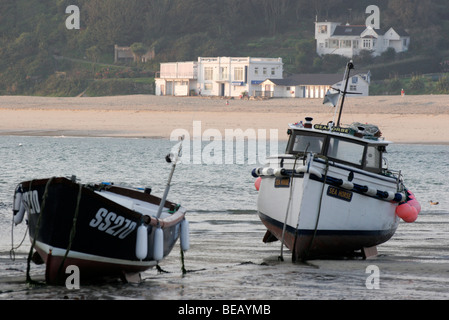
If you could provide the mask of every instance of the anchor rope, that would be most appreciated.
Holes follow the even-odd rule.
[[[291,175],[291,181],[289,198],[287,206],[285,218],[282,232],[281,247],[280,255],[278,258],[279,261],[284,261],[283,256],[284,239],[288,215],[290,210],[291,202],[293,191],[294,174],[296,166],[297,161],[299,157],[299,152],[295,157],[295,159]]]
[[[51,177],[47,182],[45,187],[41,205],[40,206],[40,211],[38,219],[36,224],[34,236],[33,240],[28,256],[27,260],[26,283],[35,285],[43,283],[41,283],[37,281],[32,280],[30,274],[30,264],[32,257],[33,250],[40,230],[40,226],[45,206],[47,197],[48,197],[48,188],[51,182],[53,181],[54,177]],[[29,192],[29,201],[30,205],[29,209],[31,212],[31,192]],[[33,180],[31,180],[29,186],[29,191],[31,191]]]
[[[324,158],[326,164],[325,169],[324,178],[321,192],[320,197],[319,203],[317,216],[314,231],[312,237],[310,241],[307,249],[303,258],[302,257],[302,261],[305,261],[307,258],[311,249],[316,236],[318,226],[320,218],[322,202],[323,194],[324,194],[325,184],[328,172],[329,166],[329,162],[327,157],[323,156],[321,157]]]
[[[22,239],[20,242],[17,246],[14,246],[14,214],[12,218],[11,233],[11,248],[9,254],[10,252],[10,259],[13,261],[15,261],[15,250],[16,250],[21,247],[21,246],[26,238],[27,233],[29,229],[28,223]]]
[[[69,242],[65,253],[58,270],[58,276],[61,274],[63,266],[70,250],[76,233],[76,228],[77,220],[79,212],[79,208],[81,197],[83,184],[79,184],[79,188],[77,198],[77,202],[73,219],[72,223],[72,227],[70,233]]]

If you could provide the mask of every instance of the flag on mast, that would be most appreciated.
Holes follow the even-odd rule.
[[[331,88],[326,93],[323,102],[323,104],[329,105],[335,107],[338,103],[340,92]]]

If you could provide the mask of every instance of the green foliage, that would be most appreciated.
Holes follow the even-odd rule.
[[[436,93],[443,94],[449,94],[449,76],[447,75],[443,75],[445,76],[440,77],[437,83],[436,88]]]
[[[94,79],[130,79],[135,76],[140,77],[142,71],[149,73],[159,70],[159,62],[168,61],[196,60],[198,56],[246,56],[283,57],[285,72],[339,72],[347,59],[331,55],[318,57],[315,51],[314,30],[314,19],[346,22],[348,18],[348,8],[352,8],[351,24],[363,24],[366,18],[365,9],[369,2],[357,0],[317,0],[312,2],[308,0],[150,0],[16,0],[12,1],[0,1],[0,94],[22,94],[71,95],[78,94],[87,88]],[[402,74],[441,72],[440,62],[448,56],[440,50],[449,50],[446,36],[449,31],[448,3],[444,0],[380,0],[377,5],[381,8],[381,27],[390,26],[407,29],[412,36],[410,54],[403,56],[390,51],[375,59],[365,54],[353,59],[363,69],[370,69],[376,79],[390,78],[392,73]],[[154,61],[143,63],[129,63],[126,67],[135,74],[120,68],[106,75],[104,63],[113,64],[113,49],[115,44],[122,46],[132,46],[134,54],[142,55],[145,48],[155,48],[156,56]],[[66,8],[70,5],[77,5],[80,9],[80,30],[69,30],[65,28]],[[120,82],[106,81],[101,86],[109,85],[119,91],[134,92],[131,85]],[[80,60],[69,62],[54,56]],[[415,80],[409,85],[420,86],[419,81]],[[105,88],[91,91],[106,92]],[[444,92],[444,81],[440,89]],[[60,72],[66,73],[61,79]]]
[[[417,92],[418,93],[423,91],[425,87],[425,84],[423,78],[419,76],[416,75],[411,78],[411,79],[408,86],[409,90],[413,92]]]
[[[104,80],[98,80],[91,83],[85,92],[86,96],[103,96],[118,95],[141,94],[154,94],[154,83],[134,81],[131,79],[108,79]]]

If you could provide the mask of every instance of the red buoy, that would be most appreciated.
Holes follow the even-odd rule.
[[[256,190],[259,191],[260,185],[262,179],[263,178],[259,177],[255,180],[255,184],[254,182]]]
[[[410,223],[415,221],[417,219],[418,213],[417,209],[407,203],[403,203],[403,204],[398,205],[395,211],[397,216],[399,217],[406,222]]]

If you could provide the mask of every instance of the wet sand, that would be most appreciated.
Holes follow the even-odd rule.
[[[189,132],[191,139],[194,135],[193,126],[194,121],[200,121],[202,134],[206,129],[218,129],[224,138],[226,129],[254,130],[265,129],[268,135],[270,129],[276,129],[280,140],[285,139],[287,124],[303,120],[307,116],[312,116],[315,123],[326,123],[334,118],[335,108],[323,105],[321,99],[287,99],[250,100],[224,99],[205,97],[180,97],[145,95],[133,95],[129,96],[57,98],[51,97],[0,96],[0,135],[84,136],[136,137],[169,138],[174,129],[182,129]],[[346,98],[345,107],[341,121],[344,126],[354,122],[370,123],[378,125],[385,139],[399,143],[449,144],[449,95],[431,95],[429,96],[378,96],[351,98]]]
[[[378,256],[369,259],[337,260],[312,260],[305,263],[292,263],[290,251],[284,248],[284,262],[279,261],[280,242],[265,244],[261,241],[265,230],[254,214],[224,215],[217,217],[215,213],[191,213],[189,219],[191,223],[191,249],[185,253],[185,267],[188,272],[182,276],[179,245],[176,245],[169,257],[160,263],[163,273],[151,269],[142,274],[143,282],[138,285],[123,283],[119,280],[85,285],[81,284],[80,289],[70,290],[63,286],[31,286],[25,283],[26,261],[26,251],[18,254],[16,262],[11,262],[6,253],[0,255],[2,270],[0,274],[0,299],[46,299],[55,300],[64,299],[107,300],[111,299],[156,300],[170,300],[174,303],[169,310],[173,316],[177,306],[184,305],[186,300],[221,301],[235,304],[237,300],[245,300],[249,303],[254,300],[269,301],[274,309],[275,300],[449,300],[448,240],[444,233],[447,225],[443,214],[423,214],[417,223],[410,224],[402,223],[392,239],[378,247]],[[44,267],[31,263],[31,279],[43,281]],[[374,267],[378,270],[378,288],[372,277]],[[294,312],[295,304],[288,304],[289,311]]]

